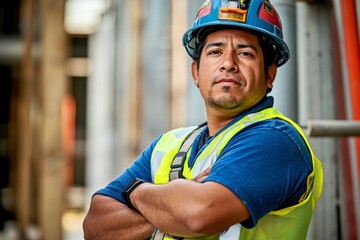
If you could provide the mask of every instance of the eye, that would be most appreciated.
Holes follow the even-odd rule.
[[[208,53],[208,55],[217,55],[221,54],[221,51],[219,50],[210,50]]]
[[[254,57],[254,54],[251,52],[246,51],[242,51],[238,53],[239,56],[250,57]]]

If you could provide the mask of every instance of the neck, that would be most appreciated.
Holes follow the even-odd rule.
[[[256,103],[252,105],[237,111],[231,112],[216,108],[214,108],[208,105],[206,107],[207,122],[210,136],[214,135],[235,118],[240,114],[244,113],[258,104],[264,100],[266,96],[265,97]],[[270,102],[266,105],[273,105],[273,102]],[[269,101],[273,101],[272,97],[270,98],[269,96]]]
[[[210,137],[211,136],[213,136],[225,126],[235,118],[238,114],[220,114],[209,113],[207,110],[207,123]]]

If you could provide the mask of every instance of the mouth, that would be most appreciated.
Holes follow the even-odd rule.
[[[233,78],[221,78],[221,79],[215,82],[214,85],[219,84],[230,84],[241,85],[241,82],[240,81]]]

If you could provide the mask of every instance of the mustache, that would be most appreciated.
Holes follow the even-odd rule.
[[[242,85],[244,83],[244,79],[238,76],[224,76],[217,78],[214,80],[212,85],[213,85],[221,83],[236,83],[234,84]]]

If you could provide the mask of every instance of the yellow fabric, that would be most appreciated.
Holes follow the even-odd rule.
[[[210,237],[196,238],[190,238],[192,239],[187,238],[183,238],[183,240],[190,240],[194,239],[199,240],[217,240],[219,239],[219,235],[218,234]],[[173,240],[178,238],[174,238],[166,236],[162,239],[167,240]]]
[[[262,121],[273,118],[278,118],[288,122],[298,130],[304,140],[312,156],[313,168],[313,172],[308,176],[307,183],[308,189],[304,194],[299,204],[280,210],[271,212],[261,218],[254,228],[248,229],[242,226],[239,240],[260,240],[271,239],[278,240],[305,239],[313,211],[322,191],[323,179],[323,174],[321,162],[315,156],[301,128],[290,119],[284,116],[276,108],[269,108],[257,113],[248,115],[243,118],[218,135],[204,150],[197,158],[193,167],[189,169],[187,162],[191,149],[189,151],[184,165],[183,176],[188,179],[191,179],[205,169],[216,160],[216,158],[232,137],[244,127],[259,121]],[[163,184],[169,182],[169,176],[170,168],[173,158],[179,149],[186,136],[193,128],[187,129],[179,129],[168,132],[160,139],[153,152],[152,159],[152,166],[154,174],[153,179],[155,184]],[[218,236],[203,238],[197,238],[202,240],[211,239],[218,239]],[[160,155],[162,159],[155,159]]]

